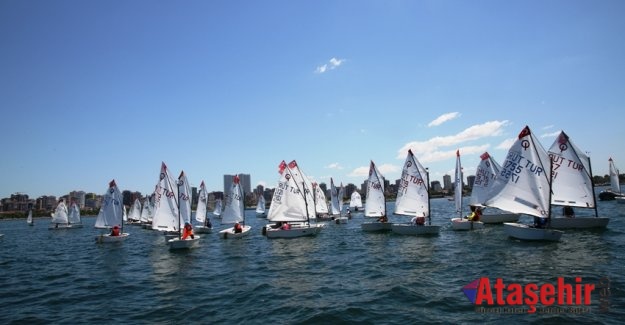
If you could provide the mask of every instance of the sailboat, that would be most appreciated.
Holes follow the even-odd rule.
[[[591,167],[590,158],[579,149],[562,130],[549,150],[553,166],[552,187],[551,204],[558,206],[594,209],[595,217],[552,216],[551,220],[551,226],[556,229],[579,228],[597,228],[606,227],[610,218],[602,217],[598,217]]]
[[[169,170],[163,161],[160,170],[159,180],[155,188],[154,209],[152,219],[152,229],[160,231],[164,233],[167,240],[177,236],[180,230],[179,221],[178,192],[178,188],[177,183],[170,174]],[[171,237],[167,235],[171,233]]]
[[[68,218],[69,226],[71,228],[83,228],[83,226],[80,213],[80,209],[78,205],[74,202],[72,202],[70,206]]]
[[[624,195],[620,188],[619,171],[614,162],[610,156],[609,161],[609,170],[610,184],[610,188],[607,189],[599,193],[599,200],[605,201],[610,200],[614,200],[617,198],[625,198],[625,193]]]
[[[338,206],[339,212],[338,216],[335,217],[335,223],[338,224],[346,224],[351,216],[351,211],[348,210],[346,215],[342,214],[342,210],[344,203],[343,201],[345,189],[342,183],[341,181],[341,183],[338,192],[337,199],[338,197]]]
[[[221,199],[217,199],[215,203],[215,209],[214,207],[213,215],[217,218],[221,218],[222,210],[223,210],[222,205],[222,201]]]
[[[313,189],[313,193],[315,205],[315,211],[318,219],[325,219],[329,218],[329,212],[325,194],[323,190],[319,187],[317,183],[312,183]]]
[[[60,200],[55,210],[52,214],[51,224],[48,229],[66,229],[70,228],[68,210],[64,199]]]
[[[330,197],[330,215],[333,220],[338,218],[341,217],[341,211],[342,203],[339,198],[340,193],[339,192],[339,188],[338,188],[334,185],[333,178],[331,178]]]
[[[258,200],[256,210],[256,216],[258,217],[262,217],[262,218],[266,217],[266,202],[264,197],[261,192],[261,194],[258,195]]]
[[[224,229],[219,232],[219,236],[225,239],[230,238],[236,238],[245,236],[249,234],[251,226],[245,224],[244,201],[244,194],[242,191],[238,175],[234,175],[229,195],[226,198],[226,205],[222,217],[221,224],[237,224],[241,226],[241,232],[236,232],[234,226],[229,228]]]
[[[509,237],[525,240],[536,240],[559,241],[562,235],[563,231],[552,229],[549,225],[549,220],[551,216],[552,171],[550,158],[545,150],[535,138],[529,127],[525,127],[519,134],[517,139],[509,150],[500,174],[495,180],[495,188],[499,189],[498,193],[486,202],[486,206],[492,206],[507,211],[531,215],[535,217],[536,225],[532,226],[518,223],[504,223],[504,230]]]
[[[350,198],[350,209],[354,211],[355,212],[364,210],[363,209],[362,201],[360,193],[357,192],[359,191],[353,191]]]
[[[200,225],[195,227],[195,233],[212,233],[212,224],[207,214],[208,214],[207,208],[208,196],[204,181],[202,181],[199,191],[198,196],[198,202],[195,217],[196,221],[200,222]]]
[[[140,219],[141,219],[142,206],[139,198],[136,198],[132,205],[130,209],[130,212],[127,217],[127,224],[129,224],[140,225],[141,223]]]
[[[480,209],[486,207],[482,204],[496,194],[497,190],[493,187],[496,176],[500,174],[501,166],[492,158],[487,151],[480,156],[480,162],[477,167],[471,195],[469,202],[470,206]],[[507,212],[494,208],[486,209],[486,211],[490,213],[485,213],[480,216],[480,221],[486,224],[500,224],[506,222],[516,222],[519,218],[519,214]],[[493,209],[498,211],[494,213],[490,211]]]
[[[312,224],[311,221],[316,219],[316,210],[312,190],[312,183],[303,173],[299,168],[296,161],[294,160],[287,165],[283,160],[279,166],[280,179],[274,193],[270,206],[267,219],[274,223],[264,226],[262,233],[269,238],[291,238],[317,235],[321,230],[324,224]]]
[[[467,218],[463,218],[463,175],[462,171],[460,155],[459,150],[457,150],[456,153],[455,181],[454,186],[454,200],[457,216],[457,217],[451,219],[452,227],[453,230],[467,230],[480,229],[484,228],[484,223],[480,221],[470,220]]]
[[[34,226],[34,222],[32,213],[32,209],[30,209],[26,220],[28,225],[30,226]]]
[[[387,218],[386,203],[384,193],[384,181],[383,177],[377,169],[374,162],[370,160],[369,176],[367,182],[366,203],[364,211],[364,216],[367,218],[378,218],[378,220],[374,222],[363,222],[360,228],[364,231],[383,231],[391,229],[391,223],[388,222]]]
[[[94,227],[98,229],[111,229],[118,226],[120,230],[118,235],[114,236],[110,233],[100,234],[95,239],[97,243],[121,242],[128,238],[129,234],[123,232],[124,226],[123,218],[122,214],[123,198],[121,193],[114,179],[109,183],[109,187],[103,197],[103,202],[95,222]]]
[[[191,207],[191,193],[190,184],[183,170],[179,176],[177,184],[178,194],[178,199],[177,203],[178,207],[177,229],[178,233],[178,237],[170,238],[167,242],[170,249],[186,249],[196,247],[201,237],[197,235],[192,235],[185,238],[183,235],[183,230],[185,226],[191,227],[191,216],[192,212]]]
[[[404,164],[396,201],[394,214],[409,216],[413,217],[411,223],[404,223],[392,224],[391,229],[394,233],[406,235],[422,235],[439,234],[440,226],[431,224],[431,217],[429,191],[429,173],[419,162],[410,149]]]
[[[146,196],[146,197],[143,203],[140,217],[140,221],[143,228],[147,228],[151,229],[152,215],[153,207],[149,196]]]

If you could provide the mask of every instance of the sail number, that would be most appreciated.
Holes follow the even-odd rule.
[[[524,171],[527,173],[532,173],[539,176],[544,172],[544,169],[540,166],[525,158],[516,152],[510,152],[508,155],[500,173],[500,176],[512,183],[517,183],[519,180],[521,175]]]

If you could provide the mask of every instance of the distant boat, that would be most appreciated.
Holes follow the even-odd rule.
[[[34,222],[32,213],[32,209],[30,209],[26,220],[28,225],[30,226],[34,226]]]
[[[366,221],[361,224],[361,229],[368,232],[379,231],[384,231],[391,230],[391,223],[387,222],[386,200],[384,194],[384,181],[383,177],[378,170],[374,162],[370,160],[369,176],[367,182],[366,203],[364,211],[364,218],[379,218],[375,221]]]
[[[331,217],[331,218],[335,219],[341,216],[342,203],[340,199],[339,198],[340,193],[339,192],[339,188],[338,188],[334,185],[333,178],[331,178],[330,183],[330,209],[329,213]]]
[[[313,195],[315,202],[315,211],[318,219],[325,219],[329,218],[329,212],[325,194],[323,190],[319,187],[317,183],[312,183],[313,187]]]
[[[287,165],[285,161],[282,161],[279,166],[280,179],[277,186],[268,211],[267,219],[274,223],[264,226],[262,232],[268,238],[291,238],[317,235],[322,229],[324,224],[311,223],[311,220],[316,220],[316,207],[312,189],[314,188],[313,184],[300,169],[295,159]]]
[[[234,224],[235,226],[221,230],[218,235],[224,239],[231,238],[236,238],[246,236],[250,233],[251,226],[245,224],[244,202],[244,194],[242,191],[239,178],[236,174],[233,179],[229,195],[226,198],[226,205],[222,217],[221,224]],[[237,231],[234,227],[238,225],[241,226],[241,231]]]
[[[63,198],[58,204],[55,210],[52,214],[51,225],[50,223],[49,229],[66,229],[70,228],[69,217],[68,209]]]
[[[127,216],[127,224],[132,224],[139,225],[141,224],[141,220],[142,206],[139,198],[136,198],[132,205],[130,209],[130,213]]]
[[[264,197],[261,192],[261,194],[258,196],[258,200],[256,210],[256,216],[259,217],[265,217],[267,216],[266,211],[266,202]]]
[[[605,201],[610,200],[614,200],[618,197],[625,198],[625,194],[620,189],[619,171],[614,162],[610,156],[609,161],[609,168],[610,184],[610,188],[600,192],[598,196],[600,200]]]
[[[498,190],[494,186],[495,179],[497,178],[501,170],[501,166],[490,156],[488,152],[484,152],[480,157],[480,162],[477,167],[471,195],[468,205],[481,209],[485,208],[484,203],[496,194]],[[515,222],[519,220],[520,215],[515,213],[507,212],[494,208],[490,208],[482,211],[486,212],[479,217],[480,221],[486,224],[500,224],[506,222]],[[491,210],[497,210],[494,212]]]
[[[213,213],[213,215],[217,218],[221,218],[222,210],[222,201],[221,199],[217,199],[215,203],[215,207]]]
[[[394,233],[406,235],[434,235],[438,234],[440,230],[440,226],[431,224],[430,198],[429,195],[429,176],[428,172],[419,162],[414,155],[411,150],[408,150],[407,158],[404,164],[396,201],[395,214],[409,216],[413,217],[410,223],[406,223],[392,224],[391,229]]]
[[[362,201],[361,196],[357,191],[353,191],[350,198],[350,209],[356,212],[357,211],[362,211],[363,209]]]
[[[342,209],[344,205],[344,201],[343,201],[345,189],[342,183],[341,181],[341,183],[338,192],[337,198],[338,200],[338,208],[339,214],[336,216],[334,218],[336,224],[346,224],[351,216],[351,213],[348,208],[348,210],[346,215],[342,214]]]
[[[571,141],[567,134],[561,131],[549,150],[549,154],[551,158],[553,167],[552,186],[551,205],[562,206],[570,211],[568,216],[563,215],[553,216],[550,218],[551,227],[558,229],[581,228],[601,228],[606,227],[610,219],[606,217],[598,217],[591,167],[590,158]],[[573,208],[580,208],[593,209],[595,217],[586,217],[574,216],[573,212]]]
[[[100,234],[95,239],[97,243],[106,243],[121,242],[128,238],[129,234],[123,232],[124,228],[123,213],[123,197],[114,180],[109,183],[109,187],[103,197],[102,205],[96,219],[94,227],[98,229],[102,229],[113,230],[113,228],[119,228],[119,233],[113,234],[113,232]]]
[[[486,206],[493,206],[503,210],[535,216],[535,226],[516,223],[504,223],[504,230],[509,237],[525,240],[535,240],[559,241],[563,232],[549,227],[549,220],[551,216],[552,170],[550,157],[540,143],[536,139],[527,125],[519,134],[516,141],[509,150],[500,175],[496,178],[494,187],[499,189],[498,193],[486,202]]]
[[[83,228],[79,205],[72,201],[69,211],[68,220],[70,229],[71,228]]]
[[[195,227],[195,233],[211,233],[213,228],[212,229],[212,224],[209,217],[208,218],[207,203],[208,197],[204,181],[202,181],[200,187],[198,194],[198,202],[196,210],[196,218],[195,216],[196,221],[200,222],[200,225]]]
[[[463,218],[463,178],[461,162],[459,150],[457,150],[456,153],[457,159],[456,157],[454,198],[457,217],[451,219],[452,227],[453,230],[465,230],[484,229],[484,223],[478,220],[469,220],[469,218]],[[472,214],[470,217],[471,219],[476,214]]]

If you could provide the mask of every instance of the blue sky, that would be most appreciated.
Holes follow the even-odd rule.
[[[453,175],[456,148],[460,150],[466,177],[474,172],[481,153],[487,151],[501,163],[513,138],[528,124],[547,149],[563,129],[580,148],[590,152],[594,174],[607,175],[609,157],[625,170],[625,152],[622,145],[625,102],[625,1],[142,1],[9,1],[0,1],[0,109],[2,116],[0,143],[2,148],[0,198],[20,191],[35,197],[42,195],[63,195],[73,190],[103,193],[112,178],[122,189],[152,193],[163,160],[176,175],[183,169],[195,187],[204,179],[209,190],[223,190],[223,174],[249,173],[254,185],[276,186],[280,161],[296,159],[304,172],[319,182],[363,183],[370,159],[374,161],[388,180],[397,179],[409,146],[422,164],[430,168],[432,180],[441,180],[444,174]]]

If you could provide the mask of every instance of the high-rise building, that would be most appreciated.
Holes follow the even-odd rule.
[[[473,187],[474,182],[476,177],[475,175],[469,175],[471,176],[467,176],[467,183],[470,189],[474,188]]]
[[[451,176],[447,174],[446,173],[443,177],[443,186],[444,190],[450,191],[452,188]]]

